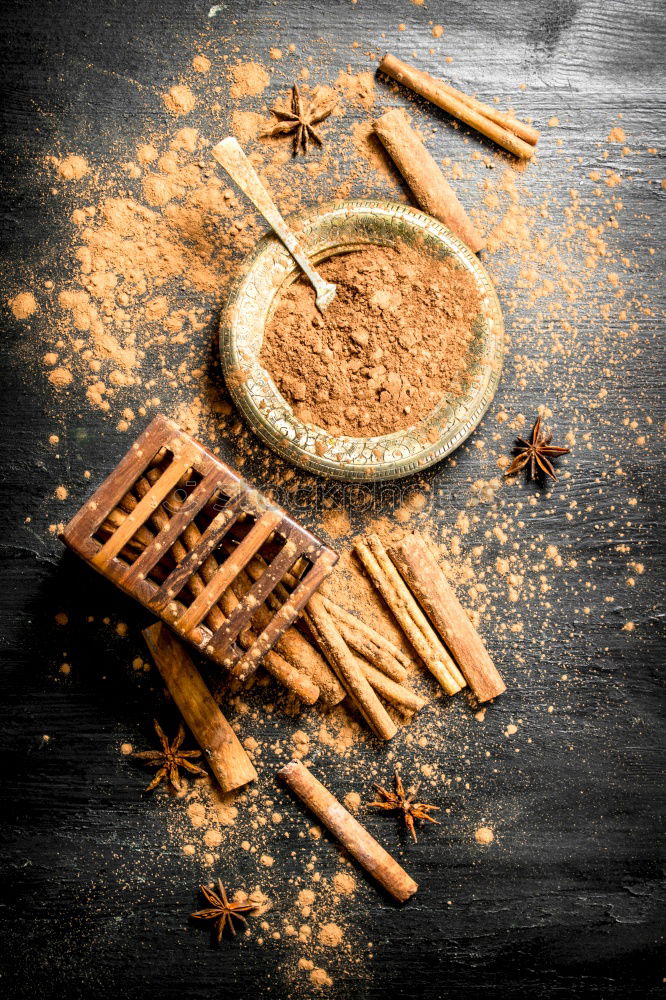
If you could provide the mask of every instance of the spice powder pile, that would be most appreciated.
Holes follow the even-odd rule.
[[[316,308],[313,288],[303,278],[289,287],[280,300],[265,334],[260,359],[299,418],[336,434],[371,436],[390,433],[412,426],[433,410],[446,394],[456,398],[463,391],[481,303],[473,276],[454,261],[428,256],[421,248],[399,245],[395,248],[375,246],[330,258],[319,267],[324,277],[337,285],[337,296],[323,314]]]

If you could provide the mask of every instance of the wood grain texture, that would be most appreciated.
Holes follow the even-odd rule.
[[[269,46],[297,49],[273,68],[264,107],[283,97],[309,55],[313,82],[333,82],[342,68],[368,72],[386,50],[538,125],[538,172],[525,174],[535,196],[575,188],[584,205],[593,206],[591,169],[612,169],[622,175],[623,222],[613,245],[631,261],[634,298],[648,295],[652,314],[642,313],[631,336],[640,353],[619,352],[606,405],[590,412],[590,386],[600,382],[598,311],[579,311],[575,356],[543,369],[540,335],[531,321],[512,331],[512,343],[494,408],[532,416],[540,403],[551,407],[560,427],[585,416],[585,432],[571,453],[577,472],[566,493],[501,489],[493,502],[480,501],[464,545],[484,545],[489,562],[506,554],[496,539],[486,537],[488,513],[521,502],[522,547],[554,545],[579,568],[562,578],[552,614],[526,613],[520,636],[500,628],[516,614],[505,589],[492,592],[483,635],[508,687],[481,724],[468,716],[458,694],[426,748],[395,738],[406,775],[441,758],[445,824],[399,857],[421,888],[402,911],[379,899],[375,887],[364,883],[342,912],[361,963],[321,959],[336,965],[327,1000],[517,998],[654,998],[663,994],[663,858],[658,842],[663,785],[663,617],[660,599],[664,469],[661,445],[637,446],[626,412],[658,429],[665,417],[659,330],[664,294],[654,295],[664,258],[664,10],[658,0],[564,0],[560,3],[427,0],[421,7],[404,0],[225,2],[223,12],[208,19],[209,3],[102,0],[96,4],[23,1],[0,9],[3,193],[0,247],[3,263],[2,509],[4,516],[2,634],[3,926],[2,988],[7,1000],[182,998],[314,995],[295,961],[280,975],[286,942],[242,940],[218,953],[187,925],[198,882],[218,873],[194,865],[165,831],[173,803],[141,801],[143,779],[118,751],[124,741],[147,747],[162,685],[154,674],[131,671],[151,616],[63,550],[48,527],[72,516],[86,487],[85,469],[102,478],[127,446],[127,437],[82,402],[71,421],[61,414],[30,345],[33,326],[17,323],[5,305],[33,271],[65,288],[71,276],[72,224],[52,196],[53,175],[39,168],[47,154],[85,151],[95,163],[124,162],[167,118],[160,96],[179,80],[203,37],[235,59],[267,59]],[[473,483],[498,475],[474,441],[511,443],[512,432],[488,417],[472,442],[427,474],[428,515],[437,529],[455,524]],[[493,151],[464,128],[454,132],[448,115],[386,87],[373,113],[405,105],[437,161]],[[304,873],[303,842],[327,886],[339,868],[336,851],[301,839],[311,820],[296,813],[291,837],[274,846],[285,887]],[[351,509],[355,531],[366,527],[345,489],[320,484],[302,509],[308,524],[323,500]],[[234,889],[264,880],[250,855],[228,853],[221,872]],[[303,723],[277,714],[259,766],[261,784],[280,765],[268,748]],[[336,757],[314,760],[337,799],[350,790]],[[632,149],[659,153],[625,156],[605,139],[621,112]],[[382,487],[371,497],[375,514],[393,512],[406,493]],[[242,473],[263,489],[270,481],[262,463],[249,461]],[[372,834],[389,843],[391,820],[363,816]],[[496,843],[481,850],[472,833],[484,823],[496,828]],[[338,169],[351,197],[365,191],[341,160]],[[339,127],[349,129],[370,116],[350,104]],[[630,587],[625,547],[646,570]],[[158,393],[174,415],[183,400],[166,385]],[[220,455],[233,465],[237,441],[220,435]],[[385,759],[371,756],[368,772],[390,780]],[[464,177],[454,183],[464,204],[473,204],[474,192]],[[182,287],[182,309],[201,306],[199,294]],[[609,338],[628,331],[615,313],[606,323]],[[51,499],[61,481],[73,486],[65,503]],[[327,199],[338,189],[325,174],[317,194]],[[221,138],[233,109],[223,106],[219,116]],[[55,611],[68,612],[70,628],[55,624]],[[527,720],[512,739],[503,734],[519,719]],[[113,630],[120,620],[130,629],[124,641]],[[567,414],[557,411],[562,390],[567,389]],[[265,704],[265,694],[250,694],[252,708]],[[69,679],[58,673],[63,661],[74,666]],[[219,66],[210,88],[227,83]],[[432,23],[445,27],[441,40],[432,38]],[[74,197],[59,184],[66,207]],[[215,338],[214,322],[201,337]]]

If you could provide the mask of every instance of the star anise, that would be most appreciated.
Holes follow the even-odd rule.
[[[293,133],[293,156],[300,152],[307,154],[310,138],[320,146],[324,143],[313,126],[330,116],[337,104],[337,97],[329,94],[320,88],[316,88],[310,102],[301,96],[297,83],[292,87],[291,112],[275,107],[270,110],[279,121],[261,135],[266,136],[287,135]]]
[[[557,481],[555,470],[549,458],[566,454],[570,452],[570,448],[551,445],[552,434],[542,433],[542,418],[539,414],[533,427],[529,442],[518,436],[514,449],[515,458],[505,473],[507,477],[516,473],[529,464],[530,478],[535,479],[537,475],[537,469],[545,473],[553,480]]]
[[[200,890],[210,907],[191,914],[191,918],[204,921],[210,920],[215,921],[213,926],[216,933],[217,943],[221,942],[225,926],[228,925],[233,935],[236,935],[236,929],[233,921],[237,919],[247,926],[247,921],[244,914],[249,913],[256,909],[255,904],[251,903],[230,902],[219,878],[217,892],[203,885],[200,886]]]
[[[200,776],[205,776],[208,772],[194,764],[190,763],[188,758],[201,757],[200,750],[179,750],[185,736],[185,729],[182,723],[172,744],[168,739],[158,722],[154,719],[154,727],[162,745],[162,750],[135,752],[132,756],[143,761],[146,765],[159,768],[158,772],[144,791],[152,791],[165,777],[175,790],[179,791],[181,787],[179,770],[180,768]]]
[[[374,784],[375,791],[381,796],[382,801],[368,803],[369,806],[389,811],[398,811],[402,813],[402,817],[414,841],[417,842],[414,819],[425,820],[438,824],[438,821],[428,814],[428,810],[436,810],[440,807],[414,801],[420,786],[415,786],[407,796],[397,768],[394,773],[395,792],[389,791],[379,784]]]

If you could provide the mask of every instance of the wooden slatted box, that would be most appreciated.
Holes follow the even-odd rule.
[[[239,677],[247,677],[293,621],[337,561],[338,555],[255,489],[167,418],[159,414],[134,443],[129,452],[62,531],[62,540],[93,567],[168,623],[178,634]],[[257,634],[247,628],[260,605],[280,592],[283,601],[269,623]],[[264,568],[245,595],[231,597],[231,585],[250,564]],[[292,582],[290,590],[281,585],[286,577]]]

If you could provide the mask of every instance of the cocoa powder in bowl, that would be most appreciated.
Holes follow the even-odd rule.
[[[464,390],[481,299],[473,276],[451,258],[443,259],[428,255],[424,249],[400,244],[393,247],[373,246],[328,258],[317,267],[326,280],[337,283],[337,296],[322,315],[316,307],[313,287],[302,277],[282,294],[265,332],[260,360],[299,419],[335,434],[366,438],[397,432],[418,423],[440,403],[445,393],[455,397]]]

